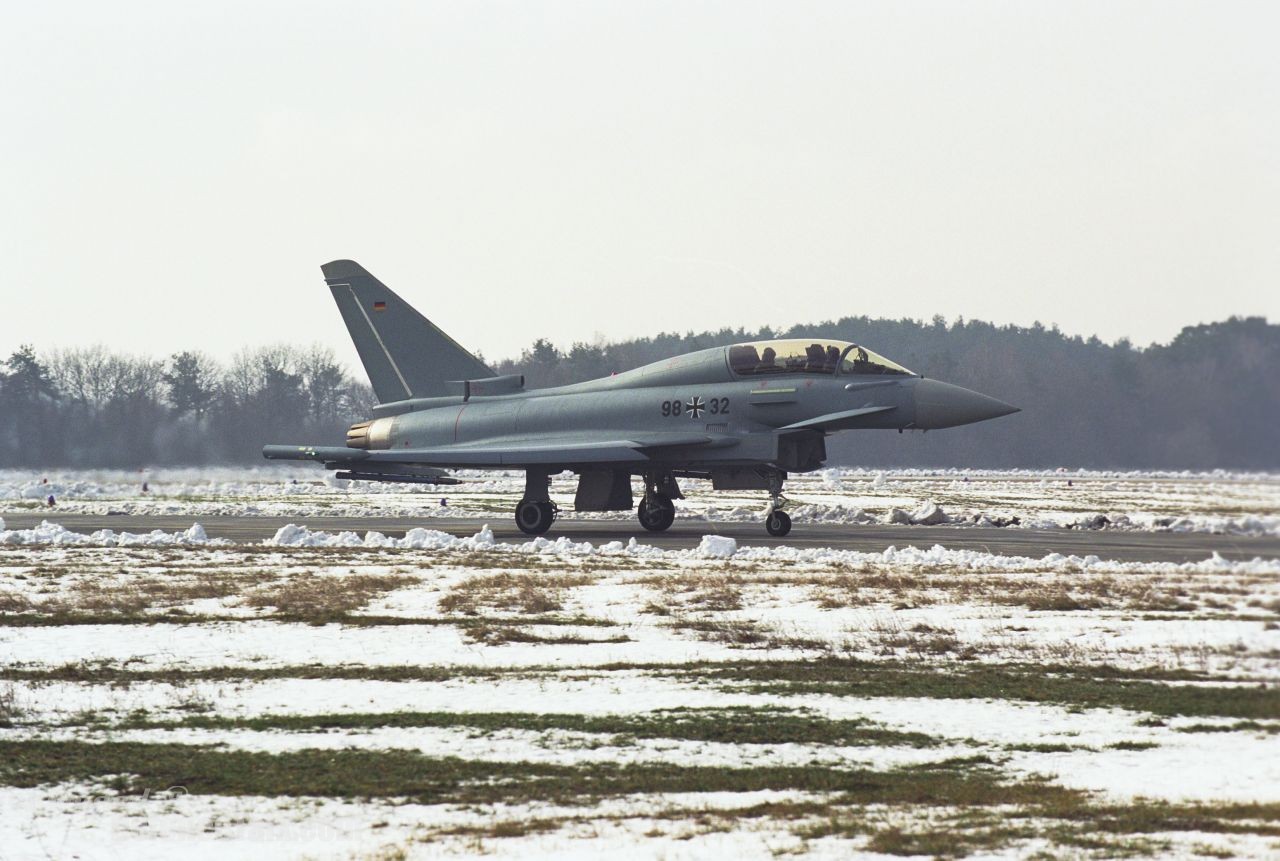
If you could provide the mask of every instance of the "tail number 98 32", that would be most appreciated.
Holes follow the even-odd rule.
[[[686,415],[693,419],[699,419],[704,412],[714,415],[723,415],[729,413],[729,401],[728,397],[705,399],[695,396],[686,401],[678,399],[662,401],[660,410],[663,417],[672,417]]]

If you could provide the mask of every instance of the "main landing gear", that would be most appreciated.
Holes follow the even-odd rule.
[[[645,492],[637,506],[637,516],[642,527],[649,531],[658,532],[665,531],[673,524],[675,516],[674,498],[683,498],[674,476],[667,474],[663,475],[645,474]]]
[[[551,478],[546,474],[530,471],[526,472],[526,486],[523,499],[518,503],[515,513],[516,524],[520,531],[529,535],[540,535],[548,531],[558,515],[558,507],[550,500],[548,490]]]
[[[549,501],[529,500],[521,500],[516,509],[516,524],[523,533],[531,535],[539,535],[548,531],[558,514],[555,504]]]
[[[637,513],[640,524],[647,530],[657,532],[663,531],[669,528],[675,520],[675,509],[674,502],[667,496],[660,494],[654,494],[642,497],[637,507]]]
[[[642,528],[652,532],[664,531],[672,526],[675,516],[674,499],[684,498],[673,475],[667,474],[645,474],[645,492],[637,506],[637,515]],[[558,508],[549,498],[550,477],[544,472],[527,471],[524,496],[515,510],[516,526],[527,535],[541,535],[548,531],[558,516]],[[792,520],[785,510],[789,503],[782,491],[786,473],[772,468],[765,476],[770,494],[770,501],[766,510],[765,529],[772,537],[784,537],[792,530]]]
[[[790,502],[782,494],[783,482],[786,474],[772,469],[767,477],[771,499],[766,512],[765,528],[769,535],[776,537],[783,537],[789,533],[792,525],[790,516],[783,510]]]

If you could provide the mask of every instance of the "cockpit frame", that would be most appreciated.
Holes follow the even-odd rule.
[[[739,377],[758,377],[800,374],[818,374],[828,376],[876,375],[915,376],[910,370],[869,350],[861,345],[848,342],[793,338],[768,340],[732,345],[726,348],[726,358],[732,373]]]

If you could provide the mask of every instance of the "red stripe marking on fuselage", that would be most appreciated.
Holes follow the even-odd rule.
[[[454,441],[458,442],[458,432],[461,416],[468,405],[464,403],[460,408],[455,420]]]

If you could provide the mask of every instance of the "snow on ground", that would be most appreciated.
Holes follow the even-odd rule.
[[[630,541],[603,545],[541,538],[515,544],[497,543],[487,526],[468,539],[416,528],[402,539],[321,533],[286,525],[267,545],[277,549],[265,557],[250,547],[205,549],[198,524],[181,533],[158,533],[140,542],[96,541],[62,531],[46,550],[24,543],[0,556],[0,572],[31,570],[86,543],[84,560],[109,572],[89,579],[72,567],[56,582],[24,576],[0,587],[0,595],[36,607],[89,601],[102,610],[102,591],[124,595],[139,581],[123,571],[165,571],[164,552],[183,547],[192,565],[237,583],[269,564],[287,565],[289,547],[312,553],[303,570],[332,577],[358,569],[334,567],[312,548],[352,548],[360,551],[358,573],[406,577],[387,597],[373,598],[362,612],[393,621],[355,625],[282,622],[251,610],[239,585],[222,588],[223,596],[179,600],[123,638],[117,624],[0,628],[0,654],[13,663],[52,666],[84,660],[106,660],[144,666],[163,665],[176,650],[188,666],[240,665],[285,666],[314,662],[389,665],[420,664],[425,653],[441,664],[527,666],[550,662],[586,666],[625,662],[681,663],[730,660],[744,644],[691,635],[654,610],[697,612],[699,596],[686,608],[679,589],[702,582],[724,606],[716,616],[724,623],[754,626],[761,651],[790,660],[822,649],[870,657],[901,640],[908,648],[944,633],[946,650],[986,661],[1055,654],[1092,654],[1126,666],[1161,664],[1251,673],[1280,668],[1280,631],[1251,610],[1280,607],[1280,560],[1233,561],[1218,557],[1190,563],[1118,562],[1053,554],[1037,559],[949,549],[890,548],[880,553],[785,547],[738,548],[723,537],[689,550],[666,550]],[[519,569],[528,561],[577,577],[569,586],[553,586],[557,608],[587,624],[538,625],[536,620],[514,620],[543,641],[482,645],[453,624],[403,625],[394,619],[440,618],[442,599],[471,582],[475,552],[485,552],[495,570]],[[1191,590],[1207,597],[1199,608],[1178,595]],[[614,567],[586,575],[597,558]],[[882,596],[873,592],[884,577],[890,590]],[[386,553],[391,548],[416,551],[423,556]],[[185,621],[192,616],[214,617],[199,625]],[[673,572],[655,580],[654,566]],[[12,532],[0,532],[0,547],[9,542]]]
[[[1175,858],[1229,852],[1248,858],[1280,853],[1275,831],[1280,794],[1280,708],[1270,694],[1280,683],[1280,559],[1208,560],[1178,565],[1052,555],[1037,559],[935,547],[864,553],[817,548],[745,547],[713,534],[692,550],[662,550],[637,540],[599,545],[562,539],[500,543],[486,527],[465,538],[419,528],[398,539],[375,533],[328,533],[290,525],[263,543],[211,542],[198,526],[167,533],[73,533],[51,522],[31,530],[0,530],[0,745],[16,759],[34,742],[174,744],[196,751],[391,755],[398,750],[477,763],[592,769],[628,766],[863,770],[886,775],[917,767],[959,768],[1086,791],[1098,805],[1259,803],[1256,830],[1176,828],[1158,835],[1116,835],[1113,850]],[[970,828],[946,804],[863,805],[864,829],[818,837],[805,831],[850,814],[836,796],[783,787],[763,792],[633,792],[565,806],[543,799],[511,804],[279,795],[195,795],[162,785],[122,796],[108,775],[20,788],[0,761],[0,855],[8,857],[433,857],[474,852],[523,857],[769,857],[783,851],[821,858],[866,855],[872,834]],[[930,499],[954,516],[968,510],[1062,523],[1104,511],[1130,518],[1129,528],[1213,528],[1273,531],[1278,483],[1274,476],[826,472],[795,482],[796,501],[841,518],[921,512]],[[269,468],[245,477],[239,471],[148,474],[148,494],[128,489],[140,476],[102,473],[52,477],[65,507],[174,506],[179,513],[280,504],[281,510],[438,509],[437,493],[290,483],[292,472]],[[884,731],[862,743],[801,734],[758,743],[725,735],[652,735],[521,724],[522,716],[655,721],[671,715],[712,715],[712,723],[785,726],[784,716]],[[1059,685],[1045,701],[995,685],[956,696],[906,680],[872,689],[809,687],[829,664],[869,677],[892,670],[946,678],[992,670]],[[1051,822],[1038,837],[993,843],[982,858],[1078,852]],[[1137,698],[1097,703],[1062,682],[1074,673],[1117,689],[1141,683],[1162,693],[1167,709]],[[493,514],[520,490],[514,477],[497,476],[474,495],[449,499]],[[20,507],[41,484],[36,476],[0,475],[0,507]],[[350,727],[253,728],[242,722],[271,716],[331,720],[338,715],[359,721]],[[818,809],[791,821],[780,813],[715,814],[715,810],[801,802]],[[693,487],[687,516],[718,516],[713,497]],[[1224,704],[1179,705],[1179,690],[1221,691]],[[452,721],[407,725],[379,715],[448,715]],[[716,673],[756,668],[771,685]],[[495,714],[516,721],[493,728],[480,719]]]
[[[0,544],[112,546],[153,546],[180,545],[227,546],[231,541],[209,539],[204,530],[197,522],[183,532],[165,532],[161,530],[153,530],[147,533],[118,532],[108,529],[85,533],[72,531],[57,523],[45,520],[36,528],[7,530],[4,521],[0,517]]]
[[[786,490],[798,519],[833,523],[908,522],[931,505],[939,505],[947,523],[955,525],[1005,525],[1045,528],[1099,528],[1280,535],[1280,476],[1254,473],[1155,473],[916,470],[871,471],[834,468],[789,478]],[[266,465],[252,468],[170,468],[141,472],[86,470],[40,472],[0,469],[0,512],[45,508],[52,494],[58,510],[74,513],[162,514],[200,516],[250,514],[300,517],[381,515],[419,518],[508,515],[523,489],[523,475],[516,473],[458,471],[461,485],[440,487],[341,481],[313,466]],[[723,521],[758,520],[766,499],[762,492],[712,492],[707,481],[683,480],[686,499],[678,504],[679,517]],[[567,473],[553,478],[552,497],[565,511],[571,511],[576,478]],[[631,519],[630,511],[573,515],[591,519]]]
[[[271,797],[194,796],[175,790],[146,798],[119,797],[90,786],[68,787],[53,796],[38,790],[0,789],[0,807],[13,815],[0,818],[0,840],[6,859],[97,858],[219,859],[234,855],[253,857],[343,858],[382,857],[449,858],[477,854],[493,857],[577,859],[619,858],[692,859],[728,857],[773,858],[778,851],[805,848],[801,840],[769,820],[744,821],[742,827],[730,832],[671,826],[670,811],[686,811],[691,819],[707,812],[822,798],[811,794],[773,791],[632,797],[615,803],[608,800],[584,808],[544,803],[490,806],[414,804],[400,800],[355,802],[333,799],[284,800]],[[516,840],[474,838],[454,841],[436,838],[433,832],[460,827],[484,828],[496,822],[565,819],[572,823],[576,816],[584,824]],[[878,856],[851,852],[846,842],[810,843],[804,857],[818,860]]]
[[[127,689],[103,690],[104,686],[70,682],[18,689],[27,709],[26,721],[52,726],[86,712],[128,714],[143,710],[155,719],[180,717],[192,701],[210,704],[210,714],[232,717],[412,711],[458,713],[517,712],[598,715],[644,714],[659,710],[729,708],[796,709],[838,720],[864,719],[901,731],[922,733],[940,742],[930,747],[856,746],[805,744],[732,744],[671,739],[630,739],[603,745],[586,733],[508,730],[480,735],[474,729],[426,727],[313,732],[182,729],[148,730],[0,729],[0,739],[91,737],[98,740],[217,745],[240,750],[397,749],[483,761],[570,764],[607,762],[713,766],[797,766],[820,763],[880,770],[984,753],[1009,758],[1009,767],[1021,773],[1051,775],[1066,786],[1099,791],[1114,799],[1144,797],[1178,801],[1275,801],[1280,781],[1280,738],[1266,732],[1184,733],[1143,725],[1141,713],[1115,709],[1074,710],[1060,706],[993,700],[937,700],[905,697],[851,698],[821,695],[787,696],[713,690],[687,682],[633,673],[616,678],[599,675],[580,680],[514,679],[430,683],[295,679],[235,684],[134,683]],[[1070,750],[1007,750],[1008,746],[1066,745]],[[1116,745],[1151,747],[1137,750],[1107,749]]]

